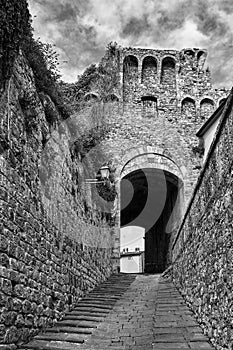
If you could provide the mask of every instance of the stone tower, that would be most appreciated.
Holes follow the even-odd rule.
[[[209,117],[227,95],[228,91],[224,89],[214,89],[212,86],[210,70],[205,68],[205,63],[207,55],[207,51],[198,49],[184,49],[180,51],[172,50],[161,50],[143,49],[123,48],[120,53],[121,90],[125,111],[135,114],[140,114],[146,118],[157,118],[163,114],[167,120],[175,124],[182,121],[183,133],[186,126],[191,123],[195,132],[205,119]]]

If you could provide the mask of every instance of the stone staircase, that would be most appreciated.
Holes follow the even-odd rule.
[[[45,332],[34,337],[33,340],[26,344],[20,346],[19,350],[41,350],[45,349],[58,350],[71,350],[79,349],[81,344],[82,344],[89,338],[100,322],[102,322],[112,309],[115,304],[121,297],[135,279],[135,275],[118,274],[112,276],[105,282],[98,286],[80,301],[74,309],[66,314],[62,321],[57,322],[54,327],[46,329]]]
[[[53,327],[46,329],[44,333],[35,336],[31,342],[20,346],[19,350],[118,350],[210,350],[214,349],[209,340],[196,320],[193,313],[170,279],[164,278],[159,275],[143,274],[120,274],[111,276],[108,280],[97,287],[82,299],[73,310],[66,314],[64,318]]]

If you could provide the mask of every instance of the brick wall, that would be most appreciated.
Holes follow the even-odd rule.
[[[232,155],[233,149],[232,137],[233,129],[233,115],[232,92],[223,110],[218,130],[215,139],[196,186],[183,222],[177,236],[172,252],[173,257],[172,274],[174,281],[192,309],[203,328],[217,349],[231,349],[233,344],[232,327],[232,311],[233,259],[233,181]]]
[[[0,314],[0,348],[12,349],[14,344],[26,341],[39,330],[51,324],[72,307],[82,295],[107,278],[112,272],[112,240],[109,227],[98,211],[91,208],[91,188],[87,187],[83,180],[83,165],[79,158],[72,153],[71,130],[68,121],[62,121],[51,100],[45,95],[41,97],[42,104],[35,87],[33,75],[24,58],[19,57],[6,91],[2,94],[0,110],[1,118],[0,193]]]

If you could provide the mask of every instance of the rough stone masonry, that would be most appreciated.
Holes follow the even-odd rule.
[[[173,231],[175,232],[185,211],[202,166],[202,154],[203,150],[196,136],[196,132],[218,106],[222,103],[229,93],[227,89],[217,89],[212,86],[210,71],[205,65],[207,54],[206,50],[194,48],[179,51],[173,50],[163,50],[117,47],[115,51],[114,68],[119,74],[119,84],[115,88],[115,97],[112,103],[114,110],[108,117],[107,122],[109,130],[104,139],[100,144],[101,149],[107,161],[111,160],[116,169],[115,178],[118,195],[115,202],[116,211],[115,244],[115,250],[119,252],[120,236],[119,230],[120,224],[120,184],[123,177],[137,169],[144,168],[154,168],[167,171],[175,175],[179,180],[179,195],[180,206],[176,221],[173,226]],[[93,91],[98,92],[98,86],[93,85]],[[99,97],[93,96],[93,101],[97,101]]]
[[[82,159],[74,154],[69,141],[74,125],[62,121],[51,100],[45,95],[39,97],[35,87],[33,74],[25,58],[21,55],[15,64],[14,72],[1,99],[0,109],[1,117],[1,156],[0,179],[1,222],[0,233],[0,283],[1,287],[0,298],[0,349],[14,349],[15,345],[26,341],[41,329],[52,324],[77,302],[78,298],[109,276],[113,272],[113,260],[117,265],[119,254],[119,220],[115,221],[115,228],[110,227],[98,208],[89,206],[92,196],[92,189],[82,181],[84,172]],[[111,160],[116,169],[115,176],[116,187],[119,195],[120,181],[122,175],[144,165],[167,170],[177,175],[183,183],[184,203],[187,203],[200,170],[201,158],[200,153],[196,152],[197,143],[195,132],[228,93],[225,89],[217,90],[212,87],[209,71],[204,68],[206,50],[186,49],[181,51],[120,48],[116,52],[115,64],[119,77],[115,98],[110,102],[112,113],[108,113],[106,117],[108,131],[99,146],[106,162]],[[49,120],[48,109],[58,116],[53,123]],[[116,219],[120,216],[119,196],[115,203],[117,208]],[[96,95],[92,95],[99,109],[102,102],[96,102]],[[87,106],[87,112],[93,107]]]
[[[52,324],[74,305],[82,295],[104,280],[112,273],[110,228],[102,218],[101,213],[89,211],[85,191],[80,180],[83,171],[81,162],[72,154],[72,148],[69,144],[70,131],[67,125],[60,120],[59,115],[48,96],[44,96],[44,105],[42,104],[35,87],[33,74],[24,57],[20,56],[15,64],[14,72],[8,84],[8,88],[1,98],[1,124],[0,211],[1,220],[0,233],[0,349],[13,349],[15,344],[25,342],[41,329]],[[59,118],[55,123],[48,122],[48,116],[45,112],[46,103],[50,103],[50,107]]]

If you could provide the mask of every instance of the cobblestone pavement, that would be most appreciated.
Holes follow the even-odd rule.
[[[172,283],[158,275],[124,275],[120,274],[93,291],[70,313],[55,327],[48,329],[46,333],[35,337],[33,341],[25,345],[21,349],[41,350],[46,349],[56,350],[60,349],[67,350],[107,350],[162,350],[166,349],[173,350],[185,349],[200,350],[209,350],[213,349],[208,340],[195,320],[192,313]]]

